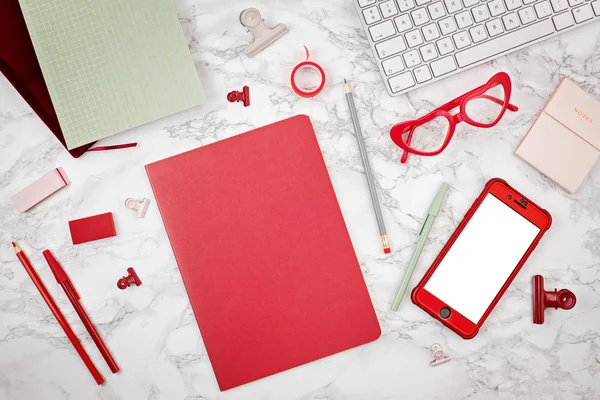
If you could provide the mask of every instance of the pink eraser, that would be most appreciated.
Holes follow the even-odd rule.
[[[110,237],[116,236],[116,232],[112,213],[108,213],[97,215],[75,220],[69,221],[69,227],[73,244],[79,244]]]
[[[11,198],[17,209],[21,212],[27,211],[50,196],[69,184],[70,182],[63,169],[61,168],[56,168],[23,189]]]

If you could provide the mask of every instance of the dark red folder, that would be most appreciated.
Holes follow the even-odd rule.
[[[4,75],[62,144],[66,148],[65,140],[37,59],[18,0],[0,0],[0,72]],[[95,143],[91,143],[68,151],[76,159]]]
[[[378,339],[381,331],[309,117],[298,116],[145,166],[220,390],[226,390]]]

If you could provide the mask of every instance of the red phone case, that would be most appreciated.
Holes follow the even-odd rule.
[[[472,205],[459,225],[417,286],[412,291],[411,298],[414,303],[433,317],[465,339],[470,339],[477,335],[480,328],[499,301],[545,233],[550,228],[552,221],[551,215],[546,210],[542,209],[509,185],[506,181],[495,177],[489,181],[482,192]],[[477,324],[473,324],[455,310],[425,290],[424,287],[467,224],[485,198],[493,190],[497,195],[499,191],[504,194],[502,201],[523,216],[540,228],[540,232],[518,264],[486,310],[484,314]],[[512,194],[515,199],[519,197],[528,201],[527,213],[512,201],[506,202],[507,194]],[[452,310],[450,318],[445,319],[441,318],[438,312],[443,307],[447,307]],[[535,214],[536,218],[530,219]]]

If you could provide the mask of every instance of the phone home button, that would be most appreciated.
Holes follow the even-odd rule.
[[[447,319],[451,314],[451,310],[447,307],[443,307],[440,311],[439,314],[442,318]]]

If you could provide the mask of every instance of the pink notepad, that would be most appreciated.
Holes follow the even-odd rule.
[[[56,168],[34,182],[16,194],[11,198],[17,209],[21,212],[27,211],[39,203],[69,184],[70,182],[63,169],[61,168]]]
[[[516,150],[516,154],[571,193],[575,193],[600,156],[600,102],[569,79],[564,78]]]

